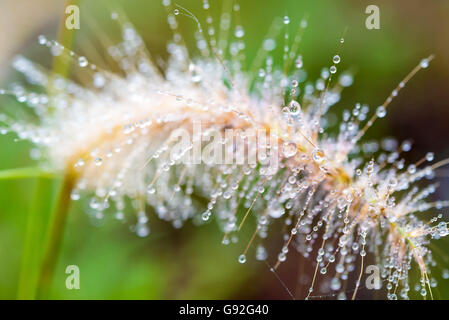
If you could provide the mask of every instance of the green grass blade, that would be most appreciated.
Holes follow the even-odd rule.
[[[55,197],[54,186],[55,182],[53,179],[37,178],[35,182],[34,190],[29,209],[28,214],[25,238],[21,262],[17,295],[17,299],[26,300],[35,299],[38,272],[42,250],[43,235],[44,235],[47,217],[48,213],[52,206],[53,201]]]
[[[52,171],[45,170],[41,168],[35,167],[26,167],[24,168],[20,168],[1,170],[0,173],[0,180],[12,180],[17,179],[38,178],[51,178],[58,177],[59,173]]]

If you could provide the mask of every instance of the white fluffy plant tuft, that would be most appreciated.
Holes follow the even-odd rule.
[[[435,183],[420,189],[415,184],[424,178],[432,178],[436,169],[447,161],[431,164],[434,155],[430,153],[417,163],[405,165],[400,153],[410,151],[411,143],[387,139],[380,143],[362,143],[362,137],[376,119],[384,117],[391,101],[417,71],[427,67],[432,57],[423,59],[392,92],[383,104],[373,110],[361,103],[343,114],[338,134],[326,134],[332,118],[327,111],[339,101],[342,89],[352,84],[352,76],[346,72],[338,75],[339,53],[333,57],[329,68],[323,69],[320,78],[313,82],[305,82],[302,57],[296,51],[306,23],[302,21],[300,30],[291,42],[286,31],[281,42],[285,43],[282,69],[276,69],[271,53],[276,46],[276,37],[290,22],[288,16],[275,22],[250,68],[244,69],[244,28],[231,22],[231,12],[224,12],[217,31],[209,14],[204,26],[186,9],[163,1],[169,11],[168,22],[175,36],[168,46],[169,58],[162,68],[151,59],[140,36],[129,22],[121,22],[123,41],[107,48],[108,55],[122,68],[122,75],[103,70],[85,58],[42,36],[39,43],[50,48],[52,55],[64,55],[73,60],[88,81],[84,84],[56,75],[52,75],[22,56],[16,58],[13,64],[33,86],[52,87],[51,93],[28,92],[25,87],[15,84],[0,93],[14,96],[39,118],[38,123],[2,116],[3,130],[16,132],[19,138],[32,141],[44,156],[46,162],[66,172],[72,181],[70,191],[72,200],[87,199],[93,214],[99,218],[107,215],[134,220],[137,235],[144,237],[150,234],[148,207],[160,218],[169,221],[178,229],[189,218],[200,224],[214,218],[224,232],[223,244],[235,241],[247,218],[256,219],[256,227],[250,241],[238,261],[245,264],[248,255],[255,253],[256,260],[273,261],[273,271],[287,259],[289,250],[296,250],[314,262],[315,269],[306,298],[312,298],[318,280],[328,282],[329,294],[345,298],[344,288],[355,288],[349,297],[356,298],[367,255],[375,256],[389,299],[407,298],[414,285],[423,297],[432,297],[430,268],[435,263],[428,247],[431,240],[446,236],[449,232],[446,222],[441,222],[441,214],[425,222],[421,212],[448,206],[448,201],[429,202],[425,199],[436,190]],[[191,58],[179,32],[177,18],[183,15],[193,19],[199,25],[195,40],[200,56]],[[284,237],[278,256],[270,257],[265,244],[279,231]],[[356,283],[345,285],[351,273],[355,274]],[[127,203],[138,218],[125,214]],[[271,227],[276,220],[282,221],[284,228]],[[409,277],[412,268],[417,268],[419,276]],[[113,13],[111,18],[118,19],[120,15]],[[231,10],[238,14],[238,5]],[[205,1],[206,13],[210,5]]]

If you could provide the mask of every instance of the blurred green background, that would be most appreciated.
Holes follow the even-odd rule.
[[[392,104],[386,118],[378,121],[366,136],[367,140],[393,136],[401,140],[412,137],[414,148],[406,155],[407,161],[416,161],[428,151],[434,151],[438,161],[449,156],[449,81],[449,1],[433,1],[403,0],[399,1],[321,0],[310,1],[292,0],[263,1],[242,0],[240,14],[245,31],[246,57],[249,62],[253,59],[273,19],[289,14],[291,22],[289,26],[292,38],[302,18],[308,16],[308,26],[300,46],[309,80],[317,79],[322,68],[329,66],[343,32],[347,28],[339,69],[351,69],[355,75],[354,85],[343,92],[342,100],[336,108],[336,115],[360,102],[375,106],[381,104],[398,82],[423,58],[433,53],[436,57],[428,69],[419,73],[407,86]],[[237,263],[237,257],[244,249],[250,235],[243,232],[240,242],[226,247],[221,245],[222,236],[213,222],[201,227],[187,226],[179,231],[151,216],[151,235],[143,239],[130,232],[129,225],[110,219],[94,222],[86,213],[84,203],[76,203],[71,210],[50,296],[57,299],[164,299],[289,298],[284,289],[264,265],[251,259],[244,265]],[[0,180],[0,299],[14,299],[17,295],[22,252],[29,214],[36,214],[36,221],[45,226],[58,188],[59,179]],[[64,15],[65,2],[60,0],[0,0],[0,87],[16,77],[8,65],[15,54],[21,53],[50,68],[50,54],[37,45],[36,37],[42,33],[55,40],[60,20]],[[117,29],[110,19],[111,3],[118,3],[143,37],[151,53],[156,57],[166,57],[166,44],[171,35],[166,22],[167,13],[159,0],[90,1],[77,1],[81,9],[81,28],[75,35],[74,50],[89,56],[89,48],[85,44],[94,41],[98,35],[90,28],[92,20],[112,39],[118,40]],[[0,170],[34,165],[29,156],[31,144],[14,141],[14,134],[0,135]],[[449,299],[449,280],[441,279],[442,270],[449,267],[447,255],[448,241],[443,240],[436,243],[438,264],[433,275],[439,282],[436,297]],[[280,269],[280,276],[294,289],[301,260],[294,257]],[[380,9],[381,30],[366,30],[365,25],[365,7],[376,3]],[[79,265],[81,273],[81,290],[66,290],[66,265]],[[442,169],[437,174],[441,184],[435,198],[449,199],[449,171]],[[179,4],[193,12],[203,22],[205,18],[201,0],[177,0]],[[180,18],[182,34],[191,40],[195,27],[192,20]],[[211,1],[211,10],[217,22],[222,6],[222,1]],[[15,102],[7,97],[0,97],[1,110],[14,108]],[[43,234],[36,234],[36,243],[42,242]],[[372,295],[365,292],[362,297]]]

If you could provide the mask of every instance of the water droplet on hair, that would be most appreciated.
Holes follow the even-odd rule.
[[[412,164],[408,166],[407,170],[409,174],[413,174],[416,173],[416,166],[413,164]]]
[[[50,51],[53,56],[60,56],[62,53],[64,48],[63,47],[63,46],[55,42],[52,46],[51,45]]]
[[[376,110],[376,115],[380,118],[382,118],[386,116],[386,110],[384,106],[379,106]]]
[[[234,34],[236,38],[241,38],[243,37],[245,33],[243,27],[241,26],[236,26]]]
[[[99,157],[95,158],[94,162],[96,166],[101,166],[103,162],[103,159]]]
[[[421,68],[425,68],[424,69],[428,67],[429,65],[429,61],[426,57],[424,60],[423,58],[420,62],[420,63]]]
[[[38,43],[41,45],[45,45],[47,42],[47,40],[45,36],[41,35],[39,35],[38,38]]]
[[[302,68],[303,64],[303,61],[301,56],[298,56],[298,57],[295,62],[295,67],[298,69]]]
[[[332,290],[336,291],[340,289],[341,287],[341,283],[339,279],[334,277],[331,281],[330,286]]]
[[[73,190],[70,195],[70,198],[75,201],[79,200],[80,198],[80,194],[77,190]]]
[[[449,279],[449,269],[444,269],[442,272],[442,278],[445,279]]]
[[[289,104],[289,111],[292,116],[295,116],[299,114],[301,110],[301,107],[298,101],[292,100]]]
[[[321,149],[318,148],[313,150],[312,155],[314,161],[320,163],[324,161],[324,151]]]
[[[145,237],[149,235],[149,229],[147,225],[145,224],[138,224],[136,228],[136,232],[139,237]]]
[[[202,220],[204,221],[208,221],[210,217],[210,215],[211,215],[209,211],[207,211],[202,214]]]
[[[297,153],[297,147],[295,143],[291,142],[284,142],[282,150],[283,150],[283,153],[286,158],[289,158],[293,156]]]
[[[149,194],[153,194],[157,191],[156,190],[151,184],[149,187],[148,185],[147,191]]]
[[[264,50],[267,51],[271,51],[275,49],[276,48],[276,44],[275,40],[270,38],[271,39],[268,39],[264,40],[263,45]]]
[[[96,73],[93,78],[93,83],[96,88],[100,88],[104,86],[105,84],[105,77],[100,73]]]

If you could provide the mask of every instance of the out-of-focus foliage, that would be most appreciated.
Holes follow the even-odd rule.
[[[416,141],[415,148],[407,156],[409,161],[416,161],[427,151],[434,151],[438,160],[449,156],[447,139],[449,114],[447,82],[449,75],[449,43],[446,39],[449,31],[449,2],[435,1],[421,8],[418,1],[396,1],[379,3],[381,15],[381,30],[369,30],[365,29],[365,2],[324,0],[312,1],[285,0],[275,1],[242,0],[240,18],[245,29],[245,42],[248,62],[252,61],[273,18],[289,14],[291,22],[289,28],[293,38],[302,17],[308,17],[308,26],[300,46],[309,79],[315,79],[322,68],[330,66],[332,57],[336,52],[341,35],[347,27],[339,70],[348,69],[355,72],[355,84],[344,92],[338,110],[349,108],[356,102],[363,102],[373,106],[380,105],[394,86],[420,59],[434,52],[436,56],[429,69],[421,73],[413,80],[392,105],[387,117],[375,125],[366,138],[379,138],[390,135],[402,139],[410,137]],[[150,215],[151,236],[142,240],[128,230],[129,226],[108,218],[100,224],[87,215],[82,204],[78,204],[71,209],[54,282],[51,298],[73,299],[90,298],[106,299],[223,298],[287,298],[286,294],[279,283],[263,264],[252,262],[240,266],[236,260],[251,236],[243,231],[239,244],[221,246],[221,236],[213,222],[203,227],[187,226],[179,231]],[[37,185],[37,179],[0,180],[0,298],[16,298],[23,242],[25,237],[28,211],[34,212],[43,226],[47,223],[49,211],[57,189],[57,178]],[[109,18],[113,3],[117,3],[141,33],[153,56],[166,57],[165,45],[171,36],[166,21],[166,12],[158,0],[124,0],[120,1],[80,1],[81,13],[81,29],[77,34],[73,49],[87,55],[99,49],[94,38],[107,36],[118,40],[118,29]],[[14,135],[0,136],[1,153],[0,170],[34,165],[28,156],[31,146],[22,142],[14,142]],[[50,23],[39,30],[29,31],[29,41],[23,44],[26,55],[50,67],[48,53],[44,48],[37,48],[34,40],[40,32],[56,38],[57,23]],[[437,298],[449,298],[449,280],[441,279],[441,270],[449,267],[445,253],[448,241],[441,241],[435,255],[442,262],[435,276],[439,281]],[[81,268],[81,291],[65,289],[65,266],[74,264]],[[178,0],[179,4],[193,12],[202,21],[206,20],[199,0]],[[193,41],[194,21],[180,16],[180,23],[187,42]],[[441,186],[436,197],[449,199],[447,171],[441,170]],[[298,267],[292,260],[293,266],[285,267],[281,274],[293,287]],[[35,209],[35,186],[46,186],[50,191],[38,194],[44,204]],[[6,97],[0,97],[1,109],[14,108],[16,102]],[[211,8],[217,21],[221,10],[221,1],[211,1]],[[22,28],[21,22],[17,20],[12,28]],[[281,59],[281,50],[277,50],[275,61]],[[7,8],[0,11],[0,16],[9,14]],[[1,82],[6,83],[15,75],[11,75]],[[20,10],[27,10],[26,0]],[[284,44],[279,37],[278,48]],[[100,35],[95,28],[102,29]]]

